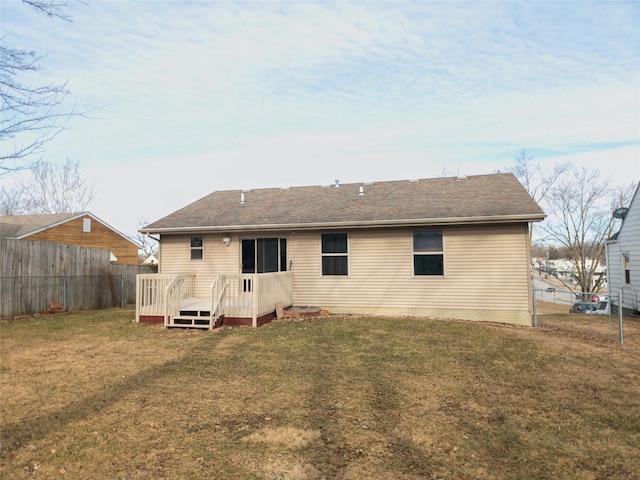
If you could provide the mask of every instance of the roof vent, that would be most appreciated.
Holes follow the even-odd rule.
[[[359,194],[357,195],[361,196],[364,196],[364,186],[360,186],[359,189]]]
[[[410,179],[409,182],[414,183],[418,183],[419,180],[417,179]]]
[[[245,195],[243,191],[241,194],[241,202],[240,200],[241,205],[245,204]]]
[[[339,188],[340,186],[339,179],[336,179],[335,182],[334,186],[336,187],[334,188]]]
[[[458,175],[457,178],[457,180],[462,181],[462,180],[466,180],[469,178],[465,175]]]

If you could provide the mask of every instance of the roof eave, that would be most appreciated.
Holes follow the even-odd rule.
[[[546,218],[546,214],[528,214],[524,215],[510,215],[467,217],[460,217],[425,219],[407,219],[362,221],[307,223],[273,224],[239,225],[205,226],[154,228],[143,228],[138,231],[144,234],[169,234],[192,233],[206,233],[252,231],[273,231],[290,230],[301,231],[305,230],[358,228],[394,227],[461,225],[536,222],[542,221]]]
[[[84,212],[77,214],[69,214],[69,216],[64,218],[61,220],[48,224],[40,226],[31,231],[26,232],[13,238],[20,240],[25,239],[30,236],[34,235],[63,224],[75,219],[84,214]]]
[[[134,245],[139,249],[141,249],[142,245],[130,238],[107,223],[100,219],[90,212],[85,211],[85,212],[76,213],[72,214],[68,217],[58,221],[38,228],[32,231],[13,237],[18,240],[26,239],[31,236],[64,224],[82,217],[87,216],[100,223]]]

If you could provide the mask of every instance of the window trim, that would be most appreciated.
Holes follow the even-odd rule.
[[[204,236],[190,236],[190,261],[200,261],[204,260]],[[200,239],[200,246],[194,246],[193,243],[194,239]],[[194,258],[194,251],[200,251],[200,258]]]
[[[411,243],[412,277],[438,277],[440,278],[445,277],[446,270],[445,259],[445,233],[444,229],[420,229],[420,230],[411,230]],[[438,250],[420,251],[416,251],[415,246],[415,234],[421,232],[439,232],[441,240],[441,248]],[[416,256],[441,256],[442,260],[442,273],[416,273]]]
[[[350,275],[349,260],[349,244],[350,240],[348,232],[327,232],[321,233],[320,242],[320,273],[322,277],[347,277]],[[325,235],[345,235],[345,242],[346,252],[323,252],[324,241]],[[324,258],[330,258],[328,257],[339,258],[346,258],[346,273],[325,273],[324,268]]]
[[[622,256],[622,260],[624,276],[624,284],[626,285],[630,285],[631,283],[631,269],[630,254],[628,253],[623,253]]]

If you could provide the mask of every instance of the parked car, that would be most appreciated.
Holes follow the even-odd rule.
[[[593,309],[590,310],[586,312],[584,312],[588,314],[607,315],[610,313],[610,304],[608,299],[604,300],[602,300],[596,303]]]
[[[551,287],[547,287],[546,291],[549,292],[557,292],[557,288],[550,286]]]
[[[594,309],[596,305],[594,302],[586,302],[580,301],[582,302],[576,302],[572,305],[570,309],[570,313],[588,313]]]
[[[601,294],[593,294],[580,292],[576,292],[575,295],[575,299],[580,301],[584,298],[590,298],[589,302],[596,303],[602,300],[608,300],[609,297],[605,295]]]

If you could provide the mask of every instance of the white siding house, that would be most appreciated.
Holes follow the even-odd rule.
[[[635,312],[640,310],[640,192],[640,185],[636,191],[619,230],[607,243],[607,261],[609,292],[615,299],[621,291],[623,295],[623,308]]]

